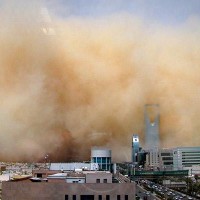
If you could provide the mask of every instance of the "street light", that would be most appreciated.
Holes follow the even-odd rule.
[[[45,170],[47,168],[47,164],[49,156],[48,153],[45,157]]]

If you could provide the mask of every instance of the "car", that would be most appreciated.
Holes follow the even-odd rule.
[[[150,192],[146,192],[146,195],[150,195]]]

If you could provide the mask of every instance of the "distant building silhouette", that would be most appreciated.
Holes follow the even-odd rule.
[[[145,107],[144,117],[145,119],[145,147],[146,149],[150,149],[155,147],[159,147],[159,126],[160,122],[159,105],[157,104],[146,104]]]

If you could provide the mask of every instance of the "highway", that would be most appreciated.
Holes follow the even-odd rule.
[[[141,186],[137,184],[136,185],[136,193],[139,198],[140,196],[140,199],[149,200],[159,200],[162,198],[157,197],[156,194],[154,194],[146,190]]]
[[[157,197],[156,194],[151,193],[145,189],[141,186],[137,184],[136,185],[136,193],[139,198],[140,196],[140,199],[145,200],[159,200],[162,198]],[[119,182],[120,183],[126,183],[130,182],[130,179],[127,177],[119,173],[117,177],[116,178]]]

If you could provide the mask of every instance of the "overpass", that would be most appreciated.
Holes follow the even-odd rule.
[[[131,176],[131,179],[143,178],[146,179],[155,179],[161,177],[171,176],[175,177],[174,176],[178,177],[183,176],[188,176],[188,174],[189,170],[178,170],[174,171],[130,171],[132,172],[130,176]]]

